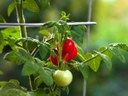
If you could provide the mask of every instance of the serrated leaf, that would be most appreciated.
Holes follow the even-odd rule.
[[[42,59],[46,59],[49,58],[50,52],[49,48],[45,45],[43,44],[41,44],[39,48],[39,53]]]
[[[97,72],[100,66],[101,60],[102,59],[98,56],[97,55],[94,59],[93,56],[94,58],[95,54],[93,54],[89,53],[85,55],[86,60],[90,59],[91,57],[92,59],[93,57],[93,59],[88,62],[87,63],[90,68],[95,72]]]
[[[82,74],[85,80],[89,79],[88,78],[88,68],[86,64],[80,64],[79,67],[80,71]]]
[[[29,62],[29,61],[25,63],[22,70],[22,75],[24,76],[33,74],[37,72],[38,72],[39,68],[40,68],[36,63],[32,62]]]
[[[126,62],[126,60],[124,56],[121,52],[121,50],[113,47],[109,49],[112,53],[124,63]]]
[[[39,8],[36,2],[34,1],[36,0],[24,0],[23,3],[23,8],[24,8],[32,12],[39,12]]]
[[[53,84],[53,80],[51,72],[50,72],[46,70],[44,70],[43,66],[41,69],[40,67],[39,73],[41,78],[44,82],[46,85],[52,85]]]
[[[10,15],[13,11],[15,8],[15,2],[13,0],[10,5],[9,3],[8,10],[8,16],[10,16]]]
[[[110,71],[112,68],[112,63],[110,58],[106,55],[96,51],[96,52],[102,59],[106,65],[107,69]]]

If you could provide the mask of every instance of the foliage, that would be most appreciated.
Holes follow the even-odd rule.
[[[95,72],[97,72],[102,62],[104,62],[108,71],[110,71],[112,67],[111,57],[116,56],[123,62],[127,61],[123,55],[120,50],[128,51],[128,46],[127,44],[115,43],[111,44],[106,47],[101,47],[98,51],[94,50],[93,52],[89,52],[85,54],[84,55],[84,51],[80,46],[84,40],[80,38],[78,39],[76,38],[83,36],[85,33],[85,27],[81,26],[75,26],[73,29],[72,26],[68,26],[67,21],[69,19],[69,15],[68,15],[64,12],[62,12],[60,20],[56,21],[51,21],[47,22],[43,25],[39,31],[39,36],[42,35],[42,36],[41,40],[30,37],[24,34],[26,34],[25,26],[22,26],[14,28],[8,28],[0,30],[0,53],[2,53],[3,48],[7,45],[11,46],[11,51],[5,54],[4,59],[8,61],[12,62],[18,66],[23,66],[21,72],[22,76],[28,76],[30,80],[30,86],[31,90],[29,91],[25,88],[21,86],[19,82],[17,80],[3,81],[0,82],[0,95],[2,96],[6,96],[7,93],[8,95],[9,96],[14,96],[14,94],[17,96],[60,96],[61,94],[61,90],[67,91],[67,95],[69,93],[68,86],[64,87],[60,87],[55,84],[53,77],[53,72],[54,72],[58,69],[64,70],[66,69],[70,70],[74,70],[81,73],[82,74],[84,79],[88,79],[88,70],[92,70]],[[26,9],[32,12],[38,12],[39,8],[35,0],[15,0],[10,3],[10,4],[8,8],[8,15],[10,15],[16,7],[17,13],[17,18],[20,24],[21,23],[25,23],[24,18],[24,17],[20,16],[24,14],[21,12],[25,9]],[[64,64],[61,58],[62,50],[62,45],[66,37],[69,37],[73,39],[77,45],[78,51],[77,57],[75,59],[68,62],[64,62]],[[56,42],[59,42],[59,49],[60,47],[58,59],[60,64],[60,66],[54,66],[50,60],[49,58],[50,54],[53,54],[53,50],[55,50],[56,46]],[[44,0],[44,7],[48,5],[48,0]],[[0,74],[2,74],[2,71],[0,71]],[[23,34],[25,35],[20,35]]]

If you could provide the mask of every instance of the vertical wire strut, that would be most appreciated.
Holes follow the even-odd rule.
[[[90,51],[89,50],[89,48],[90,44],[89,46],[90,38],[90,25],[85,26],[87,27],[87,31],[86,42],[86,52]],[[92,21],[91,20],[92,12],[92,5],[93,1],[91,0],[87,1],[89,2],[88,11],[88,22]],[[84,86],[83,91],[83,96],[86,96],[86,89],[87,83],[85,79],[84,81],[84,85],[83,88]]]

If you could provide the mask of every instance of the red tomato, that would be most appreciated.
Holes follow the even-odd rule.
[[[74,49],[72,53],[71,55],[70,53],[68,60],[70,60],[74,59],[77,55],[77,48],[75,46]]]
[[[75,45],[73,40],[69,38],[66,38],[64,41],[64,42],[62,46],[62,60],[63,60],[67,62],[70,60],[74,59],[76,57],[77,53],[77,49]],[[58,59],[57,58],[58,54],[56,53],[55,52],[56,56],[55,57],[51,55],[50,54],[50,58],[53,64],[57,66],[59,65]],[[57,51],[59,51],[59,43],[57,43],[56,46]]]
[[[62,54],[71,54],[73,52],[75,45],[73,40],[69,38],[66,38],[66,41],[65,39],[62,47]]]

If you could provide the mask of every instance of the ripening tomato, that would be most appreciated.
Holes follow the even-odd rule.
[[[61,87],[65,87],[69,85],[72,81],[73,77],[71,72],[68,70],[56,70],[53,74],[53,78],[56,85]]]

